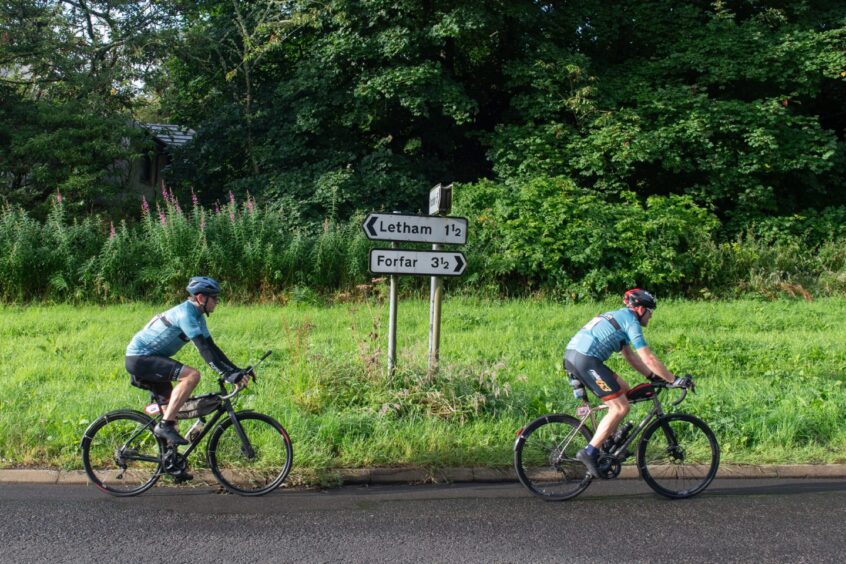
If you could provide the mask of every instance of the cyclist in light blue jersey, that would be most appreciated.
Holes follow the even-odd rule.
[[[565,368],[571,379],[575,378],[584,384],[608,406],[608,412],[599,423],[589,445],[577,453],[577,458],[584,463],[594,477],[598,477],[597,460],[600,448],[604,441],[613,434],[619,424],[629,412],[629,403],[626,393],[630,388],[622,378],[607,367],[604,363],[613,353],[620,352],[632,367],[650,380],[661,379],[679,386],[685,386],[687,380],[675,377],[649,348],[644,338],[642,328],[647,326],[657,305],[653,296],[645,290],[636,288],[627,291],[624,296],[624,308],[599,315],[583,326],[567,345],[564,360]]]
[[[170,358],[189,342],[193,342],[203,359],[229,382],[245,386],[249,376],[231,362],[215,343],[208,330],[204,316],[211,314],[217,306],[221,287],[213,278],[200,276],[191,278],[187,287],[190,298],[181,304],[157,315],[133,337],[126,350],[125,366],[131,376],[133,385],[152,390],[160,403],[166,404],[162,420],[153,430],[156,435],[174,444],[189,444],[178,432],[175,424],[177,412],[199,382],[200,376],[199,370]]]

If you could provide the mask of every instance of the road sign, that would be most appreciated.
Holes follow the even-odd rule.
[[[386,241],[455,244],[465,244],[467,237],[467,219],[459,217],[443,217],[391,214],[371,213],[365,220],[362,226],[368,239]]]
[[[370,271],[374,274],[396,274],[434,276],[459,276],[463,274],[466,268],[466,260],[462,252],[442,251],[422,251],[395,249],[371,249],[370,254]]]
[[[429,214],[445,216],[451,211],[452,203],[452,184],[443,187],[440,183],[430,190],[429,199]]]

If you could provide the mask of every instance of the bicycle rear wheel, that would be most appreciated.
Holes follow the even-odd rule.
[[[699,418],[685,414],[670,414],[657,420],[645,430],[638,448],[638,467],[643,478],[650,487],[658,493],[674,499],[689,498],[703,491],[711,482],[715,476],[719,465],[719,446],[711,429]]]
[[[231,418],[225,419],[216,427],[208,444],[207,457],[209,466],[217,479],[228,491],[241,495],[256,496],[266,494],[280,485],[286,478],[291,468],[293,457],[293,450],[289,436],[280,423],[266,415],[253,412],[239,412],[235,414],[247,439],[246,444],[239,435]]]
[[[84,433],[81,444],[83,465],[86,473],[91,482],[103,491],[116,496],[132,496],[140,494],[154,485],[159,477],[161,468],[163,443],[152,433],[156,421],[142,413],[131,410],[122,410],[108,413],[94,421]]]
[[[536,496],[552,501],[560,501],[576,497],[589,486],[591,479],[585,466],[575,458],[577,452],[588,444],[592,435],[589,429],[581,425],[580,421],[570,416],[562,414],[554,414],[541,417],[533,421],[519,432],[514,447],[514,464],[520,482]]]

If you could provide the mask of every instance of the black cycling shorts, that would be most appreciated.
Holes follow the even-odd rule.
[[[125,366],[132,378],[132,384],[143,389],[147,389],[154,393],[160,403],[168,403],[173,387],[171,382],[178,380],[185,365],[168,357],[152,356],[125,356]]]
[[[585,355],[573,350],[566,350],[565,355],[565,369],[569,375],[574,376],[589,388],[593,393],[604,401],[624,395],[624,391],[621,387],[613,371],[597,358]]]

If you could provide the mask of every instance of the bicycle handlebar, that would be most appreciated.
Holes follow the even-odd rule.
[[[671,403],[672,407],[673,406],[680,404],[685,398],[690,388],[684,387],[679,388],[671,385],[673,384],[663,381],[661,382],[653,382],[653,387],[669,389],[681,389],[682,391],[681,395],[677,400]]]
[[[272,354],[272,350],[269,350],[263,354],[257,362],[253,365],[248,366],[247,368],[243,369],[243,374],[248,374],[254,370],[258,366],[268,357]],[[232,398],[242,391],[246,386],[240,386],[236,385],[234,390],[230,393],[220,397],[224,400]],[[226,381],[222,376],[219,380],[222,384]]]

